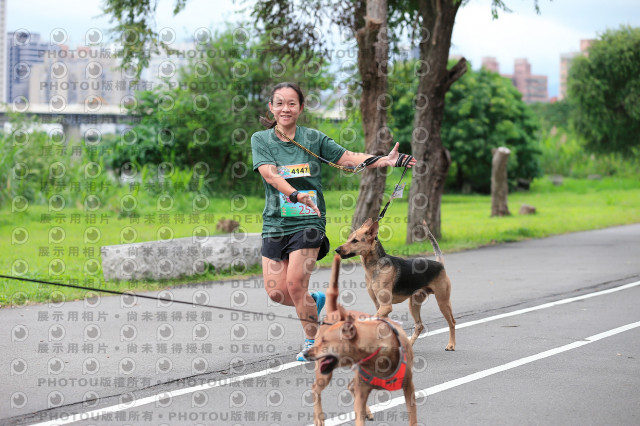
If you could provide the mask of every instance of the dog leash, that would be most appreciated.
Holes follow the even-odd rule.
[[[393,199],[395,198],[394,196],[397,192],[400,187],[400,184],[408,168],[408,163],[412,157],[408,156],[410,157],[408,161],[407,161],[401,176],[398,182],[394,187],[394,191],[389,200],[384,207],[380,213],[376,221],[380,221],[384,216]],[[407,155],[405,154],[400,154],[403,155]]]
[[[354,167],[352,166],[342,166],[329,161],[320,156],[289,137],[280,130],[277,125],[273,129],[285,138],[291,143],[300,148],[309,154],[313,156],[323,163],[346,172],[355,174],[363,170],[368,166],[374,163],[383,156],[377,156],[371,157],[365,160],[365,161]]]
[[[71,284],[59,283],[41,280],[16,277],[5,275],[0,275],[1,278],[47,285],[70,288],[117,295],[132,296],[141,298],[187,305],[204,307],[213,309],[267,316],[268,319],[273,318],[285,319],[310,322],[320,324],[318,320],[295,318],[288,316],[239,309],[193,302],[184,301],[152,296],[136,293],[88,287]]]

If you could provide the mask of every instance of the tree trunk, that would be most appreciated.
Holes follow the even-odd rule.
[[[445,95],[451,85],[466,72],[467,62],[463,57],[448,71],[447,66],[452,33],[456,15],[461,2],[454,0],[429,0],[418,2],[423,31],[422,39],[419,44],[421,65],[418,89],[416,96],[416,110],[414,118],[414,129],[412,137],[412,154],[418,162],[413,170],[413,178],[410,190],[406,244],[424,240],[426,236],[422,221],[426,221],[435,238],[442,238],[440,206],[445,183],[451,162],[450,154],[442,144],[440,133],[444,111]]]
[[[365,140],[365,152],[375,155],[387,155],[390,149],[391,134],[387,126],[387,73],[388,65],[387,0],[366,0],[366,13],[363,17],[364,8],[357,9],[355,13],[361,15],[356,18],[356,22],[363,22],[363,26],[357,30],[356,35],[358,46],[358,66],[362,81],[362,95],[360,104]],[[367,217],[376,218],[380,212],[386,179],[386,168],[364,169],[361,177],[359,195],[352,221],[352,229],[357,229]]]
[[[492,149],[493,158],[492,159],[491,195],[491,216],[506,216],[510,215],[507,201],[508,195],[507,165],[510,152],[509,148],[501,147],[497,149]]]

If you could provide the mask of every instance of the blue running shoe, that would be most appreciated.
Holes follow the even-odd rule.
[[[325,304],[326,300],[326,298],[325,293],[318,291],[314,291],[310,293],[311,296],[314,300],[317,306],[317,319],[319,322],[320,318],[320,314]]]
[[[305,339],[305,341],[301,351],[300,352],[297,356],[296,360],[302,362],[308,362],[310,361],[306,359],[305,355],[305,351],[306,351],[311,348],[314,344],[314,339]]]

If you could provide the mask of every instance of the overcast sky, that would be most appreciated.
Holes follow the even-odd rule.
[[[513,13],[501,13],[499,19],[493,20],[491,16],[490,0],[471,0],[459,11],[454,29],[451,53],[465,56],[475,68],[479,68],[483,56],[493,56],[497,58],[502,73],[512,73],[514,58],[527,58],[531,64],[533,73],[547,75],[549,83],[549,96],[557,96],[558,90],[560,54],[579,50],[580,39],[595,38],[606,29],[619,27],[624,24],[640,27],[640,0],[539,0],[541,14],[534,13],[534,0],[506,0],[507,5],[512,9]],[[52,32],[60,28],[64,29],[68,36],[67,44],[73,47],[84,44],[85,34],[94,27],[104,31],[110,27],[108,19],[101,15],[101,0],[7,0],[7,31],[23,28],[40,35],[45,40],[49,40]],[[184,11],[174,18],[171,11],[175,0],[159,0],[156,21],[157,30],[167,27],[174,28],[179,40],[189,38],[199,28],[221,29],[225,22],[236,22],[243,16],[237,12],[244,6],[227,0],[189,0]]]

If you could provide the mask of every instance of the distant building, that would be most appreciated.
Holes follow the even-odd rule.
[[[47,43],[40,41],[40,34],[35,33],[31,33],[25,30],[20,30],[7,33],[7,59],[6,63],[7,77],[6,92],[4,100],[9,103],[22,95],[29,100],[29,81],[32,67],[37,64],[43,63],[44,59],[43,52],[57,48],[57,46],[51,46]]]
[[[576,52],[567,53],[561,54],[560,61],[560,82],[558,98],[560,100],[565,99],[567,95],[567,82],[568,74],[571,62],[575,56],[580,54]]]
[[[514,73],[512,77],[512,81],[514,85],[523,95],[523,101],[527,103],[538,102],[548,102],[548,85],[547,76],[543,75],[537,75],[531,74],[531,66],[526,58],[515,59],[514,68]]]
[[[595,40],[591,39],[584,39],[580,41],[580,52],[573,52],[562,54],[560,60],[560,83],[558,99],[559,100],[565,99],[567,95],[567,80],[571,62],[576,56],[581,55],[586,55],[589,47],[592,45]]]
[[[588,55],[588,50],[591,46],[596,40],[594,39],[582,39],[580,42],[580,51],[584,53],[586,55]]]
[[[115,56],[116,48],[100,46],[80,46],[71,50],[68,45],[42,42],[40,34],[21,29],[7,34],[6,48],[7,52],[6,68],[7,72],[6,94],[0,100],[10,103],[20,97],[26,98],[30,104],[51,104],[53,112],[58,112],[67,105],[85,105],[88,111],[99,113],[101,105],[114,105],[129,106],[136,102],[134,95],[136,90],[150,90],[153,86],[151,82],[142,80],[134,85],[135,70],[119,68],[120,59]],[[184,65],[185,59],[171,61],[170,65]],[[162,69],[167,70],[167,63],[162,63]],[[156,63],[156,75],[159,67]]]
[[[134,91],[131,83],[134,76],[118,68],[119,59],[115,58],[112,52],[103,48],[82,46],[72,50],[62,44],[58,54],[45,54],[41,63],[32,66],[29,82],[28,98],[31,103],[38,104],[46,104],[54,101],[65,105],[74,104],[91,104],[90,109],[98,113],[101,105],[112,105],[129,104]]]
[[[515,60],[513,74],[501,74],[502,76],[510,79],[514,85],[523,95],[523,101],[527,103],[540,102],[548,102],[548,85],[547,76],[543,75],[537,75],[531,74],[531,66],[526,58],[520,58]],[[482,57],[482,68],[499,73],[499,64],[495,57]]]
[[[482,68],[484,68],[487,70],[499,73],[499,64],[496,59],[495,57],[483,57],[482,60]]]

